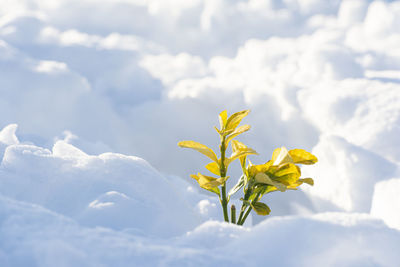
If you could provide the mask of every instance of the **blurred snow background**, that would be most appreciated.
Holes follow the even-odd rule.
[[[276,266],[398,266],[400,257],[396,251],[400,241],[400,1],[336,0],[81,0],[0,0],[0,266],[132,266],[133,261],[138,266],[254,266],[270,261]],[[175,145],[179,140],[192,139],[216,148],[218,139],[212,127],[218,123],[217,114],[225,108],[230,112],[246,109],[253,110],[244,121],[254,127],[240,139],[261,154],[251,160],[257,163],[266,162],[275,147],[302,148],[312,151],[319,159],[319,164],[304,169],[304,176],[314,177],[315,186],[283,194],[276,193],[264,198],[273,211],[268,219],[253,217],[254,227],[241,228],[214,221],[222,219],[218,201],[198,190],[187,175],[201,170],[208,160],[193,152],[180,149]],[[230,183],[234,183],[237,169],[233,168]]]

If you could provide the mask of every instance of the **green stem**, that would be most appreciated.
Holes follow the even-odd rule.
[[[224,185],[222,185],[221,195],[222,194],[221,204],[223,208],[224,220],[227,222],[229,222],[229,218],[227,206],[228,204],[226,197],[226,186],[224,182]]]
[[[236,210],[235,205],[231,205],[231,223],[236,224]]]
[[[252,208],[250,205],[244,216],[242,220],[240,221],[238,221],[238,225],[243,225],[246,220],[252,209]],[[260,195],[260,193],[258,193],[252,202],[257,202]]]
[[[252,208],[250,205],[249,207],[245,214],[243,218],[239,223],[238,221],[238,225],[243,225],[245,221],[250,213],[252,209]]]
[[[225,143],[225,137],[224,135],[221,139],[221,143],[220,147],[221,157],[220,174],[221,178],[227,177],[226,176],[225,157],[226,146]],[[221,204],[223,209],[224,219],[227,222],[229,222],[228,210],[227,205],[228,207],[228,203],[226,195],[226,183],[225,181],[221,188]]]
[[[244,198],[244,200],[242,204],[240,214],[237,222],[238,226],[241,221],[244,215],[244,213],[246,209],[247,206],[245,204],[245,200],[246,202],[249,198],[251,194],[251,190],[248,188],[247,188]]]

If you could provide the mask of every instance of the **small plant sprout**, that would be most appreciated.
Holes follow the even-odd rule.
[[[233,114],[228,118],[226,110],[220,113],[219,118],[220,129],[215,128],[220,137],[220,151],[219,156],[211,149],[204,145],[194,141],[182,141],[177,144],[181,147],[190,148],[196,150],[211,159],[211,162],[204,167],[217,177],[209,176],[199,173],[190,176],[197,181],[200,187],[218,195],[223,211],[224,221],[229,222],[228,204],[230,200],[231,196],[243,188],[244,196],[240,199],[242,203],[239,216],[236,218],[236,207],[232,204],[231,211],[230,222],[242,226],[253,209],[258,215],[268,215],[271,210],[266,204],[260,201],[265,194],[276,191],[297,190],[297,187],[304,183],[311,185],[315,184],[312,178],[300,178],[301,172],[298,164],[315,164],[318,160],[314,155],[302,149],[298,149],[288,150],[284,147],[278,148],[273,151],[272,158],[264,164],[254,165],[247,159],[249,155],[257,154],[257,152],[238,141],[234,139],[241,134],[249,130],[251,126],[247,125],[239,126],[243,118],[248,115],[249,110],[245,110]],[[230,178],[227,175],[229,166],[234,160],[239,160],[242,170],[242,174],[233,188],[232,187],[227,194],[226,181]],[[227,149],[230,143],[233,152],[227,157]]]

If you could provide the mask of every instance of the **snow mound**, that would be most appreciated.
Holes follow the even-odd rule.
[[[373,81],[365,79],[345,79],[340,81],[332,81],[318,84],[308,89],[302,90],[299,94],[300,103],[305,114],[322,132],[340,136],[353,144],[357,145],[370,150],[389,160],[398,162],[400,159],[400,142],[398,136],[400,136],[400,93],[399,95],[400,85],[397,83],[391,83],[379,81]]]
[[[399,196],[400,188],[400,178],[394,178],[389,180],[379,182],[375,186],[371,210],[371,215],[375,216],[384,220],[387,225],[396,229],[400,230],[400,194]]]
[[[0,159],[2,159],[6,148],[8,145],[17,144],[19,143],[19,141],[15,134],[15,133],[17,129],[17,125],[15,124],[10,124],[0,131]]]
[[[145,234],[165,236],[175,235],[189,230],[200,222],[200,217],[187,203],[171,182],[155,170],[145,161],[136,157],[110,153],[105,153],[98,156],[90,156],[65,141],[57,141],[52,151],[37,146],[24,144],[12,144],[5,149],[4,156],[0,166],[0,193],[13,199],[36,204],[63,215],[74,219],[83,225],[107,227],[120,230],[130,228],[141,231]]]
[[[0,266],[129,266],[133,263],[140,266],[262,266],[268,264],[275,266],[303,267],[310,266],[382,266],[395,267],[400,260],[400,256],[394,248],[400,243],[400,232],[386,227],[379,221],[366,214],[325,213],[309,217],[278,217],[263,222],[251,229],[214,221],[206,222],[188,233],[172,239],[162,239],[149,237],[130,231],[116,231],[104,228],[87,228],[64,216],[57,214],[39,206],[21,202],[0,195]],[[291,257],[284,256],[287,252]]]
[[[318,155],[319,161],[317,165],[303,168],[303,177],[314,177],[316,184],[312,187],[305,187],[301,188],[310,196],[315,199],[313,202],[319,211],[334,210],[334,208],[325,205],[324,201],[332,204],[342,210],[356,212],[369,212],[371,207],[372,197],[374,190],[374,185],[378,182],[390,178],[396,171],[397,166],[384,158],[370,151],[350,143],[338,136],[322,136],[319,143],[313,150],[313,154]]]
[[[199,194],[183,180],[173,176],[163,176],[142,159],[115,153],[104,153],[97,156],[89,155],[66,141],[71,138],[56,141],[52,150],[18,141],[14,138],[5,149],[0,169],[0,266],[129,266],[133,263],[140,266],[259,266],[268,263],[274,266],[396,266],[400,259],[400,255],[393,248],[400,244],[400,231],[387,227],[377,216],[396,228],[398,224],[396,215],[391,215],[398,207],[391,209],[381,209],[386,203],[396,201],[397,179],[379,182],[375,188],[372,215],[365,213],[344,213],[336,212],[313,214],[309,211],[301,215],[270,217],[250,229],[209,219],[219,219],[221,214],[217,198],[207,197]],[[368,206],[368,192],[361,194],[362,190],[367,191],[373,188],[375,170],[378,166],[390,169],[392,165],[378,155],[371,155],[363,149],[355,147],[336,137],[324,138],[315,149],[325,153],[332,150],[328,145],[334,145],[338,152],[332,156],[345,163],[349,152],[351,161],[356,156],[363,162],[361,166],[371,165],[365,172],[371,172],[371,185],[362,187],[356,194],[350,190],[354,186],[339,178],[338,181],[344,184],[344,192],[354,209]],[[324,188],[332,179],[319,181],[322,189],[316,189],[317,194],[330,196]],[[9,126],[1,132],[6,137],[15,136],[16,126]],[[302,193],[291,200],[300,204],[306,200],[307,194]],[[278,198],[271,198],[266,201],[272,206],[282,201]],[[343,197],[339,194],[330,199],[333,203],[344,204],[333,200]],[[365,174],[356,168],[354,174]],[[386,194],[387,187],[392,188],[391,194]],[[372,166],[371,159],[378,165]],[[231,201],[239,206],[238,200]],[[252,223],[250,217],[247,226]]]

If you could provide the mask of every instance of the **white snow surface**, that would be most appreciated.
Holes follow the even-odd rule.
[[[104,153],[97,156],[89,155],[64,140],[58,140],[50,150],[30,144],[19,143],[15,135],[16,125],[10,125],[0,132],[1,140],[12,140],[9,145],[2,143],[5,148],[0,168],[0,266],[131,266],[132,262],[141,266],[258,266],[268,262],[277,266],[394,266],[400,261],[400,256],[394,248],[400,244],[400,234],[396,210],[398,206],[398,178],[376,184],[372,213],[321,212],[313,214],[309,211],[302,215],[299,211],[312,208],[303,195],[294,195],[279,202],[270,197],[269,205],[284,214],[291,202],[304,207],[290,211],[298,215],[284,216],[275,216],[252,227],[249,223],[242,227],[215,220],[221,212],[217,205],[217,199],[200,194],[188,183],[176,177],[162,175],[141,158],[113,153]],[[359,198],[367,202],[362,196],[355,195],[354,200],[357,204]],[[338,146],[343,140],[334,140]],[[391,194],[384,193],[389,186]],[[352,195],[346,191],[342,194]],[[289,204],[278,204],[283,201]]]
[[[399,266],[400,226],[400,1],[365,0],[71,0],[13,0],[0,3],[0,266],[266,266]],[[176,147],[179,140],[195,140],[217,149],[218,138],[212,127],[218,124],[217,114],[226,108],[229,113],[250,108],[251,114],[243,120],[253,128],[239,139],[258,151],[260,155],[250,157],[253,163],[267,162],[275,147],[302,148],[313,152],[319,159],[318,164],[302,168],[303,177],[314,177],[315,185],[297,191],[267,195],[264,199],[273,211],[269,217],[250,216],[244,228],[223,223],[218,199],[200,190],[188,174],[199,172],[208,163],[204,156]],[[232,165],[228,187],[232,186],[238,177],[240,167]],[[230,201],[239,207],[238,195]]]

